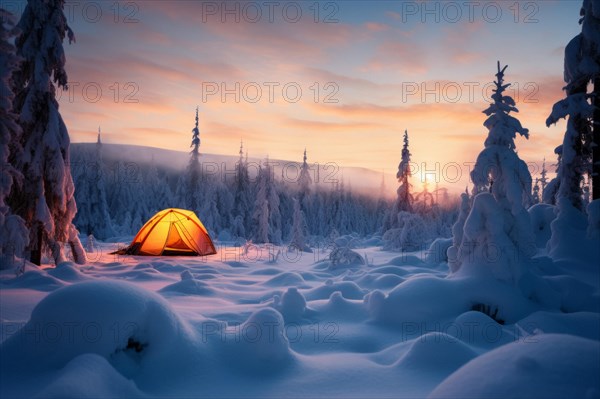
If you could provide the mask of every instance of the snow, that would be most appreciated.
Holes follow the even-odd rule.
[[[597,377],[600,372],[600,342],[562,334],[539,334],[527,340],[506,345],[481,356],[468,364],[450,376],[431,393],[430,398],[472,398],[495,397],[508,398],[512,397],[527,398],[561,398],[568,397],[591,398],[600,396],[600,381]]]
[[[534,205],[528,209],[533,230],[535,237],[536,246],[539,248],[545,248],[547,243],[550,238],[551,234],[550,226],[555,217],[555,211],[554,206],[540,203]]]
[[[400,254],[364,246],[365,240],[342,236],[335,241],[370,261],[333,267],[328,254],[334,249],[300,252],[298,258],[279,257],[275,263],[261,246],[244,252],[243,247],[221,247],[219,254],[206,257],[117,257],[108,253],[117,245],[96,240],[97,261],[81,266],[69,261],[41,269],[27,264],[25,273],[17,275],[12,269],[0,272],[1,397],[145,397],[149,396],[252,397],[281,397],[293,392],[295,397],[474,397],[504,397],[510,392],[522,392],[526,395],[572,392],[593,398],[599,390],[596,380],[600,327],[599,284],[583,263],[574,260],[555,262],[541,254],[532,259],[528,291],[497,279],[451,273],[445,260],[432,258],[428,250]],[[530,291],[553,296],[554,302],[523,293]],[[286,254],[286,246],[269,250]],[[444,247],[451,242],[439,239],[437,246]]]

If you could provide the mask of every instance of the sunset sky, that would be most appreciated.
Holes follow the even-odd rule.
[[[235,155],[242,138],[251,157],[300,160],[306,146],[310,162],[336,162],[343,166],[359,166],[392,174],[398,166],[404,128],[409,130],[413,160],[417,165],[455,162],[462,165],[464,178],[469,168],[462,163],[474,161],[486,138],[483,110],[496,69],[496,60],[508,65],[506,80],[517,84],[513,90],[522,124],[530,130],[530,141],[518,137],[516,146],[523,160],[539,164],[544,156],[554,162],[553,149],[560,143],[565,123],[547,129],[544,123],[553,103],[561,98],[564,45],[581,30],[578,24],[580,1],[498,2],[440,2],[358,1],[277,3],[251,2],[144,1],[130,2],[67,2],[66,12],[78,43],[66,47],[71,92],[61,94],[61,111],[74,142],[93,141],[101,124],[105,142],[134,144],[188,151],[195,107],[200,106],[201,152]],[[4,2],[7,8],[18,12],[25,2]],[[222,84],[232,91],[222,102]],[[464,189],[466,177],[452,185]],[[303,91],[297,102],[293,101],[298,87]],[[239,85],[239,103],[235,98],[236,81]],[[257,87],[262,89],[262,97],[257,101]]]

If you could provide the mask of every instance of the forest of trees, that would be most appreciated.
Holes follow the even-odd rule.
[[[17,25],[11,14],[0,8],[0,88],[2,92],[0,111],[0,265],[11,263],[15,256],[23,256],[40,265],[43,252],[49,254],[57,264],[65,259],[65,244],[76,262],[83,263],[87,260],[77,233],[102,239],[133,235],[151,215],[164,208],[179,207],[194,210],[214,237],[224,242],[251,240],[255,243],[292,244],[304,250],[339,235],[377,236],[386,250],[418,250],[436,237],[453,237],[450,252],[456,257],[450,267],[458,271],[472,251],[479,251],[482,240],[500,241],[517,252],[525,252],[532,241],[529,215],[532,205],[543,203],[552,207],[552,237],[548,243],[549,254],[556,255],[571,248],[581,226],[598,229],[600,211],[600,196],[600,10],[590,1],[584,1],[581,11],[582,30],[565,48],[565,98],[555,104],[546,123],[553,124],[564,118],[567,124],[563,142],[557,148],[556,178],[549,181],[545,164],[539,177],[533,182],[526,165],[516,154],[514,141],[517,134],[528,139],[528,133],[510,113],[517,112],[514,100],[505,94],[504,69],[498,64],[493,101],[485,110],[488,135],[471,176],[474,187],[472,193],[463,194],[460,207],[443,207],[436,202],[427,185],[417,194],[411,186],[409,136],[406,130],[399,155],[397,199],[387,201],[384,191],[378,196],[357,195],[340,181],[328,187],[315,184],[311,175],[305,149],[298,179],[292,182],[277,175],[267,158],[261,162],[258,173],[252,176],[241,145],[234,175],[220,176],[204,173],[201,167],[199,113],[197,108],[188,167],[180,173],[170,172],[151,161],[149,169],[132,176],[124,161],[109,165],[103,162],[101,134],[92,152],[80,152],[71,159],[69,133],[59,112],[56,91],[67,89],[66,59],[62,43],[67,37],[70,43],[75,38],[64,17],[64,0],[29,0]],[[505,227],[494,231],[486,230],[476,223],[481,220]],[[514,269],[502,278],[512,279],[520,273],[514,263]]]
[[[438,236],[448,236],[456,213],[445,192],[443,197],[447,206],[436,205],[431,192],[426,191],[413,196],[409,191],[407,176],[400,179],[406,187],[396,201],[390,201],[384,189],[377,195],[355,194],[340,180],[328,185],[316,184],[314,168],[308,163],[308,155],[305,149],[297,178],[293,179],[277,174],[267,158],[259,163],[258,172],[252,177],[242,144],[233,174],[218,175],[205,173],[199,151],[200,137],[197,112],[196,121],[192,131],[192,148],[187,168],[179,173],[159,166],[152,159],[148,168],[131,171],[124,160],[108,164],[103,161],[101,135],[94,147],[84,147],[73,154],[72,171],[76,184],[75,197],[80,205],[75,224],[83,235],[91,235],[100,240],[121,236],[133,235],[153,214],[165,208],[176,207],[195,210],[213,237],[223,241],[243,243],[250,239],[253,243],[289,244],[305,249],[341,235],[352,234],[363,237],[380,236],[392,226],[397,227],[398,222],[391,221],[400,201],[410,197],[409,209],[419,223],[423,223],[421,235],[414,244],[418,246]],[[408,137],[406,132],[404,154],[408,153]]]

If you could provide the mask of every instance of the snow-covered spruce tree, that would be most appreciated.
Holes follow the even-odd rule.
[[[281,243],[281,217],[279,209],[279,199],[277,191],[274,184],[274,177],[272,174],[272,169],[267,158],[266,162],[260,166],[257,178],[258,184],[253,216],[253,220],[256,228],[253,238],[254,243],[270,243],[277,244]]]
[[[600,98],[600,18],[600,10],[594,6],[595,2],[584,0],[581,12],[582,32],[570,41],[565,49],[564,76],[566,97],[555,104],[546,122],[548,126],[563,118],[567,119],[567,125],[562,145],[556,150],[560,157],[555,186],[557,216],[551,225],[552,235],[547,245],[548,253],[555,258],[578,256],[586,256],[587,251],[584,247],[592,243],[586,243],[585,233],[587,229],[583,188],[584,176],[592,174],[592,184],[593,198],[597,199],[600,192],[599,170],[600,164],[598,149],[600,142]],[[589,83],[593,83],[593,93],[588,93]],[[595,224],[595,220],[590,220],[590,224]]]
[[[409,141],[407,129],[405,130],[403,140],[403,146],[401,154],[401,161],[399,164],[396,176],[400,184],[397,190],[397,198],[389,215],[385,226],[384,231],[398,227],[398,214],[401,212],[412,212],[412,208],[413,198],[411,192],[411,184],[408,182],[411,175],[411,168],[410,164],[411,158],[411,154],[409,150]]]
[[[67,33],[71,42],[74,38],[63,12],[64,0],[29,0],[18,25],[20,33],[15,42],[18,56],[22,58],[20,69],[12,76],[15,95],[14,110],[19,116],[19,123],[22,129],[21,144],[24,150],[13,161],[25,178],[22,188],[13,191],[10,202],[14,211],[24,219],[30,231],[29,247],[31,262],[40,265],[42,251],[49,248],[56,264],[64,260],[62,243],[68,241],[75,261],[82,264],[86,261],[85,254],[72,221],[77,211],[74,195],[74,186],[70,171],[70,142],[68,132],[58,109],[59,105],[55,98],[56,89],[67,89],[67,74],[65,70],[65,55],[62,43]]]
[[[468,186],[460,197],[461,201],[460,205],[458,218],[452,227],[452,244],[447,251],[447,255],[449,268],[452,273],[456,272],[460,267],[459,251],[462,245],[464,232],[464,226],[471,209],[471,199],[468,192]]]
[[[244,237],[249,238],[250,236],[251,213],[252,209],[250,197],[250,179],[248,171],[247,163],[244,159],[243,143],[240,143],[239,160],[236,165],[236,173],[234,185],[234,195],[233,216],[232,235],[239,237]]]
[[[386,198],[386,190],[387,192],[385,181],[385,176],[382,171],[382,177],[380,187],[380,191],[377,200],[376,211],[376,230],[381,233],[385,232],[381,230],[385,228],[386,219],[386,215],[388,207],[388,202]]]
[[[579,41],[576,36],[565,50],[565,80],[568,84],[566,89],[568,95],[570,85],[575,91],[578,86],[582,93],[592,86],[592,100],[594,107],[591,124],[593,131],[589,134],[589,125],[583,125],[581,133],[585,149],[583,153],[591,156],[592,200],[600,200],[600,7],[596,0],[584,0],[582,8],[580,13],[582,17],[580,21],[582,30]],[[570,46],[572,51],[567,55],[567,50]]]
[[[535,184],[533,187],[532,196],[532,202],[533,204],[537,204],[541,202],[540,193],[540,179],[536,179]]]
[[[195,126],[192,130],[192,136],[190,158],[186,172],[186,179],[185,205],[187,209],[197,211],[201,203],[200,200],[200,190],[201,168],[199,157],[200,137],[198,125],[199,123],[199,115],[198,117],[199,109],[196,107]]]
[[[141,178],[135,165],[131,165],[122,161],[117,161],[113,167],[114,171],[108,182],[108,198],[110,212],[113,219],[113,227],[118,229],[121,234],[126,235],[135,234],[144,221],[143,215],[147,215],[145,198],[142,202],[138,199],[138,195],[142,192],[141,182]]]
[[[13,266],[15,256],[21,256],[29,241],[29,233],[22,218],[13,214],[6,201],[12,189],[13,184],[22,184],[23,176],[8,162],[12,147],[17,146],[17,151],[22,150],[18,148],[21,130],[17,122],[19,117],[13,112],[13,105],[14,95],[10,84],[10,80],[19,63],[19,59],[16,55],[15,48],[11,42],[16,33],[14,29],[14,16],[0,7],[0,93],[3,93],[0,97],[0,270]]]
[[[544,204],[556,205],[556,199],[558,191],[560,185],[560,181],[557,176],[546,183],[542,191],[541,199]],[[557,155],[557,162],[555,171],[558,173],[561,161],[561,157],[562,145],[555,148],[555,152]]]
[[[81,172],[75,178],[75,196],[77,200],[78,211],[74,219],[74,222],[81,232],[87,236],[93,235],[96,238],[104,240],[115,235],[108,209],[106,194],[104,170],[102,156],[102,146],[100,128],[99,130],[93,158],[80,168]]]
[[[471,275],[490,275],[499,280],[517,284],[523,275],[535,245],[529,214],[524,205],[530,203],[532,180],[526,163],[520,159],[515,151],[515,143],[516,133],[528,139],[528,131],[509,112],[518,112],[513,99],[503,93],[510,84],[504,84],[504,72],[507,67],[501,69],[499,61],[492,102],[484,112],[488,117],[484,123],[489,132],[484,144],[485,148],[479,155],[471,175],[477,194],[474,199],[470,212],[464,224],[462,240],[453,269],[460,273]],[[448,252],[449,258],[455,254]]]
[[[166,178],[160,176],[154,157],[152,156],[149,168],[143,179],[143,194],[145,197],[147,206],[146,210],[146,214],[144,218],[146,220],[161,210],[172,206],[173,200],[173,196],[169,185],[166,181]]]
[[[410,192],[411,184],[408,182],[411,175],[411,165],[410,167],[411,154],[409,150],[409,139],[407,130],[404,131],[403,146],[401,155],[402,157],[399,165],[397,174],[396,176],[400,184],[397,190],[398,197],[395,206],[395,212],[405,211],[408,212],[412,211],[412,196]]]
[[[304,201],[305,197],[309,196],[311,192],[312,179],[310,175],[310,171],[309,166],[307,162],[307,153],[305,148],[303,158],[303,163],[301,167],[297,183],[298,183],[299,191],[301,202]]]
[[[257,192],[254,206],[253,219],[255,226],[255,232],[252,240],[257,243],[268,243],[269,241],[268,237],[269,231],[269,215],[268,192],[268,180],[265,175],[264,168],[261,166],[258,173],[257,180]]]
[[[221,216],[218,207],[218,203],[219,189],[218,180],[212,176],[203,176],[203,182],[202,186],[203,194],[203,200],[198,209],[198,214],[211,235],[216,235],[217,232],[222,230],[223,226],[221,224]]]
[[[546,164],[545,157],[543,159],[542,168],[540,173],[540,177],[538,180],[540,184],[540,194],[544,192],[547,186],[548,182],[547,174],[548,172],[546,168]]]
[[[269,184],[268,198],[269,206],[269,224],[270,228],[269,237],[269,241],[274,244],[281,244],[283,235],[282,230],[282,217],[280,207],[280,198],[279,193],[280,191],[278,182],[274,179],[273,169],[269,166],[268,174]]]
[[[403,140],[403,145],[401,161],[398,167],[398,171],[396,176],[400,185],[397,190],[397,198],[386,219],[383,232],[384,249],[391,250],[411,251],[419,249],[423,245],[426,238],[426,233],[424,227],[424,221],[420,216],[413,213],[413,197],[411,193],[411,185],[409,181],[411,174],[409,143],[408,133],[405,129]]]
[[[293,212],[291,236],[290,245],[289,244],[290,249],[307,252],[312,252],[306,243],[306,225],[299,201],[295,198],[293,198]]]

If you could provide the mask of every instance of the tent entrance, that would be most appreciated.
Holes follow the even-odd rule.
[[[171,223],[165,245],[165,249],[189,249],[189,247],[182,239],[176,227],[176,223]]]

